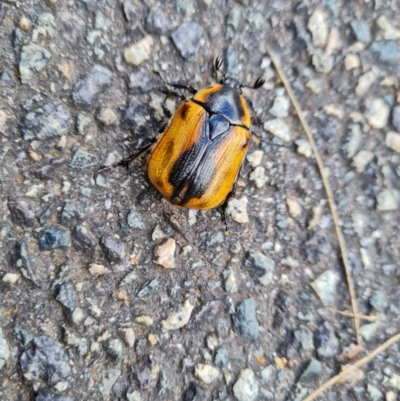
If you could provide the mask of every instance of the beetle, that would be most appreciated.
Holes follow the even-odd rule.
[[[223,74],[223,78],[220,83],[211,85],[199,90],[190,98],[182,102],[178,107],[168,126],[152,149],[147,162],[147,171],[150,182],[166,200],[175,206],[189,208],[206,210],[215,208],[223,203],[232,191],[250,143],[250,113],[245,100],[241,93],[244,85],[240,85]],[[256,89],[260,88],[265,82],[259,77],[251,88]],[[216,72],[220,71],[222,60],[217,58],[214,65]]]
[[[225,202],[232,192],[245,156],[250,144],[250,112],[241,91],[243,87],[257,89],[264,85],[264,81],[260,76],[251,87],[238,83],[221,72],[222,60],[217,57],[214,64],[215,71],[222,73],[222,79],[219,83],[208,86],[198,91],[181,85],[174,86],[193,91],[193,96],[183,101],[178,107],[164,132],[157,138],[156,143],[143,149],[137,154],[131,156],[112,166],[126,165],[152,145],[147,162],[147,170],[149,181],[166,200],[174,206],[206,210],[216,208]],[[103,171],[111,167],[104,167],[97,172]]]

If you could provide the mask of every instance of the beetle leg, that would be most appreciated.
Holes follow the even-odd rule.
[[[139,148],[137,153],[132,154],[127,157],[122,159],[118,162],[108,166],[103,165],[96,171],[95,175],[95,179],[97,178],[98,174],[111,169],[122,166],[128,169],[129,172],[129,166],[131,162],[144,153],[149,150],[149,149],[153,144],[155,140],[154,139],[151,143],[147,144],[141,148]]]

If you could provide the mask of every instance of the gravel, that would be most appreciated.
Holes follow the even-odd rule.
[[[400,113],[397,76],[400,39],[400,21],[392,1],[356,2],[350,7],[339,1],[307,2],[239,2],[167,0],[163,2],[109,1],[45,2],[12,0],[0,3],[0,235],[1,349],[1,400],[43,399],[218,400],[251,399],[298,400],[337,373],[338,366],[355,361],[348,357],[356,340],[351,319],[328,308],[351,312],[349,296],[330,212],[312,151],[264,46],[268,42],[278,57],[314,135],[332,186],[349,258],[360,314],[380,316],[380,322],[362,322],[362,344],[366,353],[399,331],[398,270],[400,187]],[[231,81],[246,85],[242,89],[251,117],[251,145],[226,210],[196,211],[173,207],[147,182],[146,153],[139,156],[126,168],[113,168],[93,177],[100,164],[114,164],[155,140],[183,99],[192,96],[184,87],[202,88],[218,81],[211,64],[218,55],[225,61],[222,69]],[[399,351],[394,345],[372,363],[354,386],[344,382],[323,393],[326,401],[372,398],[370,385],[387,401],[396,398]],[[249,90],[259,75],[267,81],[261,89]],[[26,380],[34,371],[38,379]]]

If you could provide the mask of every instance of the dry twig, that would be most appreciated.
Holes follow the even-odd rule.
[[[324,186],[334,223],[344,267],[347,282],[349,290],[354,318],[355,333],[357,344],[360,340],[358,311],[354,285],[352,278],[345,244],[343,235],[339,225],[339,220],[333,196],[333,193],[328,180],[324,171],[324,165],[309,126],[305,118],[301,108],[293,92],[284,72],[276,58],[267,44],[266,49],[269,54],[279,76],[284,85],[286,90],[293,105],[300,121],[305,131],[313,151]]]
[[[366,364],[374,358],[379,354],[395,343],[400,340],[400,333],[391,338],[371,352],[370,354],[362,358],[345,369],[339,374],[335,376],[326,382],[320,387],[312,393],[306,397],[303,401],[311,401],[313,400],[329,388],[335,384],[339,382],[346,377],[351,370],[361,367]]]
[[[340,311],[336,309],[332,308],[327,308],[327,310],[328,310],[346,317],[354,318],[354,314],[350,312],[344,311]],[[379,320],[381,319],[377,316],[372,316],[360,315],[361,314],[357,315],[358,320],[375,321]]]

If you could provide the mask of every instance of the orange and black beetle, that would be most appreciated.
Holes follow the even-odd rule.
[[[167,201],[176,206],[197,209],[211,209],[221,205],[231,192],[250,143],[250,114],[244,98],[241,94],[241,89],[245,85],[238,85],[224,75],[222,82],[204,88],[196,92],[193,97],[180,104],[166,129],[152,149],[148,161],[147,167],[149,180]],[[256,89],[263,85],[264,81],[259,78],[251,88]],[[218,57],[215,62],[215,68],[218,72],[222,64]]]
[[[152,147],[147,164],[148,176],[150,181],[166,200],[176,206],[197,209],[212,209],[222,204],[232,191],[250,142],[250,114],[245,100],[241,94],[241,89],[246,85],[241,85],[223,75],[223,79],[219,84],[215,84],[194,92],[193,97],[185,100],[178,107],[167,128]],[[128,166],[131,161],[151,146],[141,149],[139,153],[132,155],[112,166],[100,168],[96,174],[113,167],[123,165]],[[259,77],[251,88],[258,89],[264,84],[264,80]],[[218,73],[222,64],[221,58],[217,58],[214,67]],[[180,85],[174,86],[190,89]]]

